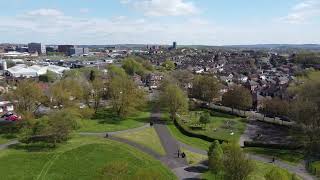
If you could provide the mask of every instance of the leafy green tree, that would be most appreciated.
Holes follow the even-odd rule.
[[[144,69],[143,65],[131,58],[128,58],[123,61],[123,65],[122,66],[124,70],[125,70],[127,74],[132,75],[137,74],[141,76],[143,76],[144,75],[146,70]]]
[[[26,126],[22,134],[21,133],[20,141],[24,143],[30,144],[40,142],[42,142],[55,145],[62,142],[67,140],[68,139],[71,132],[78,127],[76,120],[79,116],[66,110],[60,110],[62,111],[57,111],[52,113],[48,116],[46,116],[36,120],[30,121],[30,125]]]
[[[215,97],[217,97],[218,94],[221,87],[221,85],[217,79],[215,77],[206,75],[198,75],[194,78],[193,83],[193,85],[191,93],[192,93],[192,96],[201,100],[209,102],[212,102]]]
[[[168,84],[164,87],[163,88],[160,96],[160,100],[163,105],[167,108],[168,108],[171,118],[172,119],[174,120],[176,118],[176,114],[179,112],[183,113],[183,112],[187,111],[188,107],[188,100],[186,94],[181,90],[179,86],[175,84]]]
[[[114,65],[110,65],[110,67],[109,65],[107,69],[108,71],[108,75],[109,79],[114,78],[112,77],[120,76],[125,77],[126,75],[126,73],[124,69],[116,66]]]
[[[118,116],[123,117],[124,117],[136,110],[138,107],[142,105],[145,100],[145,93],[140,89],[137,86],[127,75],[123,76],[116,76],[112,78],[110,83],[109,88],[111,99],[111,103],[114,109]]]
[[[209,168],[213,173],[218,174],[222,172],[223,170],[223,151],[219,142],[219,141],[216,140],[210,145],[208,153],[209,163]]]
[[[224,93],[222,99],[222,103],[224,106],[231,107],[232,109],[236,108],[242,110],[246,110],[251,107],[252,107],[252,96],[249,90],[241,86],[236,86],[229,90],[228,92]]]
[[[252,160],[250,160],[240,147],[240,146],[234,143],[230,143],[223,146],[223,150],[224,156],[223,155],[224,173],[224,178],[227,180],[243,180],[247,179],[249,175],[253,172],[255,166]]]
[[[9,95],[9,99],[11,99],[15,104],[16,108],[18,112],[23,114],[28,113],[34,113],[37,109],[43,100],[44,98],[44,94],[42,90],[39,85],[35,82],[30,80],[23,80],[18,83],[18,84],[16,88]]]
[[[204,112],[200,117],[199,122],[200,120],[200,123],[204,124],[208,124],[210,121],[210,113],[206,112]]]
[[[59,76],[55,73],[51,71],[48,71],[46,74],[42,75],[39,76],[39,81],[48,83],[50,82],[54,82],[58,77]]]
[[[50,86],[49,93],[52,100],[52,105],[54,106],[58,106],[58,107],[62,106],[66,107],[67,106],[71,106],[78,102],[77,100],[81,100],[83,97],[83,89],[81,83],[81,81],[75,79],[67,78],[66,78],[55,83]]]
[[[276,167],[275,166],[272,170],[265,175],[265,179],[268,180],[291,180],[291,179],[285,171],[283,171],[280,169]]]
[[[175,69],[175,65],[174,62],[167,59],[165,62],[163,62],[161,66],[167,71],[173,71]]]
[[[291,90],[294,96],[295,96],[295,100],[291,103],[290,110],[290,116],[293,120],[299,124],[306,138],[304,142],[306,143],[306,148],[310,154],[316,156],[320,156],[320,96],[320,74],[319,70],[314,72],[311,72],[305,77],[298,79],[298,84],[291,85]]]

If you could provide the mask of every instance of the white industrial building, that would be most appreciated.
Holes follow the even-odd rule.
[[[38,65],[28,66],[24,64],[19,64],[15,66],[7,69],[6,74],[6,75],[14,77],[26,77],[24,78],[38,77],[38,76],[46,74],[49,71],[53,72],[59,75],[62,75],[64,71],[70,70],[69,68],[53,65],[46,66],[42,66]]]

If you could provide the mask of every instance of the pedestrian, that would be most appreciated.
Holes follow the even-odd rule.
[[[275,163],[275,157],[272,158],[272,163]]]
[[[106,133],[105,138],[108,138],[109,137],[108,133]]]
[[[178,148],[178,159],[180,156],[180,150]]]

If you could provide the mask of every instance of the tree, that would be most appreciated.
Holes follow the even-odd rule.
[[[71,111],[63,110],[62,110],[51,113],[49,116],[45,116],[39,119],[31,121],[29,125],[25,127],[22,134],[21,133],[20,141],[27,144],[42,142],[55,145],[56,144],[67,140],[72,130],[76,129],[78,127],[76,121],[76,120],[80,115],[72,113]]]
[[[75,104],[76,100],[81,100],[83,97],[83,89],[81,85],[81,80],[77,79],[79,80],[68,78],[66,78],[55,83],[50,86],[49,93],[52,100],[52,105],[54,106],[58,106],[58,107],[62,106],[66,107],[67,106],[71,106]]]
[[[253,161],[248,158],[247,156],[238,145],[234,143],[229,143],[231,144],[227,144],[223,147],[223,151],[224,155],[223,158],[224,172],[224,176],[226,180],[245,180],[250,174],[254,169],[254,165]]]
[[[222,172],[223,170],[223,151],[219,142],[219,141],[216,140],[210,145],[208,153],[209,163],[209,168],[213,173],[218,174]]]
[[[15,103],[17,111],[22,114],[29,113],[34,113],[42,102],[44,95],[42,90],[39,85],[35,82],[30,80],[23,80],[18,83],[18,84],[16,88],[13,92],[9,94],[9,99],[10,99]]]
[[[175,69],[175,65],[174,62],[167,59],[165,62],[163,62],[161,66],[167,71],[173,71]]]
[[[191,71],[185,70],[179,70],[181,69],[173,71],[172,71],[170,75],[174,78],[179,82],[180,87],[185,88],[189,87],[188,86],[192,81],[194,77],[194,76]]]
[[[252,96],[249,90],[241,86],[236,86],[229,90],[228,92],[224,93],[222,99],[222,103],[224,106],[231,107],[233,112],[234,107],[235,108],[242,110],[246,110],[251,107],[252,107]]]
[[[119,117],[124,117],[136,110],[144,101],[145,99],[145,93],[135,85],[135,83],[126,75],[122,76],[116,76],[112,78],[109,87],[111,102],[113,108]]]
[[[208,124],[210,121],[210,113],[206,112],[204,112],[200,117],[199,122],[200,120],[200,123],[204,124]]]
[[[123,61],[123,65],[122,66],[124,70],[125,70],[127,74],[132,75],[137,74],[141,76],[143,76],[144,75],[146,70],[145,69],[143,66],[143,65],[136,61],[132,58],[127,58]]]
[[[39,76],[39,81],[48,83],[50,82],[54,82],[57,78],[57,74],[51,71],[48,71],[46,74],[42,75]]]
[[[95,111],[96,113],[99,107],[100,107],[100,103],[103,95],[105,94],[107,89],[104,84],[102,79],[100,78],[94,78],[96,79],[92,81],[92,93],[93,98],[92,98],[94,103],[93,107]]]
[[[268,180],[291,180],[291,179],[286,172],[281,170],[281,169],[274,167],[272,170],[265,175],[265,179]]]
[[[176,117],[176,114],[179,112],[183,112],[187,111],[188,107],[188,102],[186,94],[182,91],[178,85],[174,84],[167,84],[163,89],[160,96],[160,100],[163,105],[168,108],[171,118],[173,121]]]
[[[279,99],[280,98],[273,98],[275,99],[270,99],[266,100],[263,102],[263,106],[262,110],[264,113],[272,115],[275,119],[276,116],[287,116],[289,112],[289,103],[287,101]]]
[[[209,102],[212,102],[214,98],[218,95],[221,85],[217,79],[215,77],[206,75],[199,75],[194,78],[193,83],[192,91],[191,92],[192,96],[201,100]]]
[[[292,84],[290,89],[294,95],[295,99],[291,104],[290,109],[290,115],[291,119],[298,123],[302,129],[306,137],[305,141],[307,149],[311,155],[316,156],[320,156],[320,96],[320,71],[311,72],[305,77],[298,79],[298,84]]]

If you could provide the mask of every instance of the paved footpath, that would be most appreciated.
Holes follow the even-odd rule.
[[[203,171],[205,167],[195,166],[189,166],[186,160],[186,159],[179,158],[177,157],[178,149],[180,149],[181,145],[171,134],[165,122],[161,121],[161,114],[159,110],[159,108],[154,108],[153,113],[152,111],[151,119],[154,124],[154,127],[166,152],[166,156],[165,156],[159,159],[170,168],[171,168],[178,178],[182,180],[187,179],[199,179],[198,177],[200,176]]]

